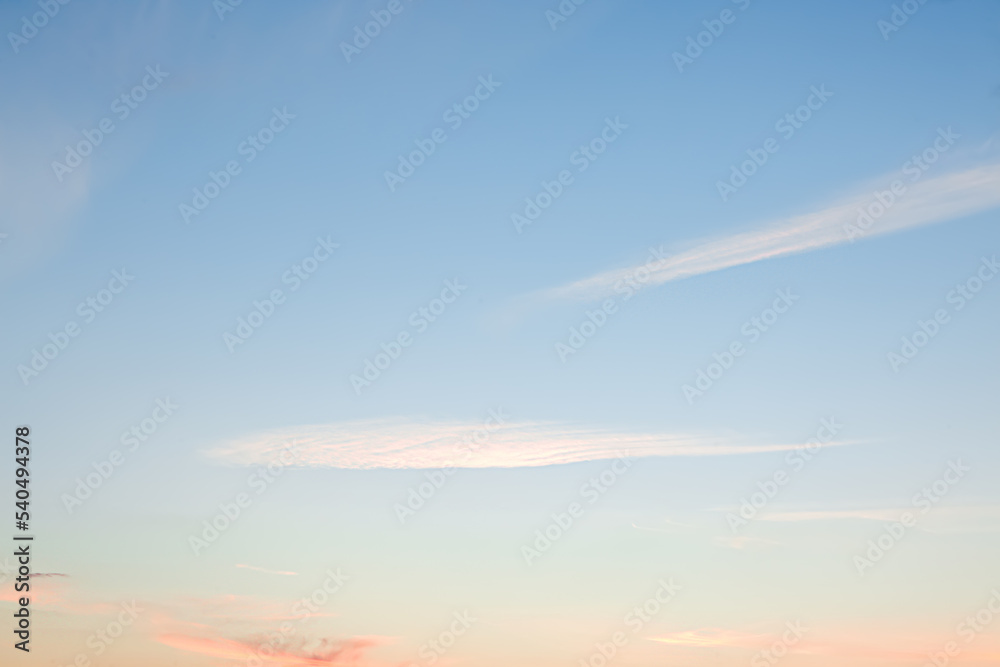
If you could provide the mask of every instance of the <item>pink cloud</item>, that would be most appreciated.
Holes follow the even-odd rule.
[[[801,448],[803,443],[776,443],[738,435],[667,432],[634,432],[543,422],[506,422],[494,428],[475,421],[432,421],[386,419],[299,426],[256,433],[220,444],[206,453],[209,458],[225,463],[239,465],[262,465],[278,460],[286,448],[296,467],[366,469],[488,468],[534,467],[614,459],[624,454],[632,457],[721,456],[788,451]],[[830,444],[844,445],[857,443],[844,441]]]
[[[357,637],[339,641],[323,639],[306,644],[302,642],[290,642],[273,649],[267,649],[252,641],[202,637],[177,634],[165,634],[156,637],[160,643],[180,650],[223,659],[247,661],[256,655],[262,665],[279,665],[283,667],[320,667],[332,665],[360,665],[366,651],[379,643],[374,637]]]

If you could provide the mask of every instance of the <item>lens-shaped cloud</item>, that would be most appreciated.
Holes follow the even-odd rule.
[[[775,443],[729,434],[696,434],[657,432],[629,432],[538,422],[513,422],[503,417],[501,412],[493,412],[503,423],[492,417],[483,422],[390,420],[371,420],[293,427],[254,434],[224,443],[208,451],[207,456],[216,461],[239,465],[265,465],[271,462],[299,467],[321,467],[353,469],[501,468],[534,467],[613,459],[619,457],[715,456],[784,451],[802,447],[803,443]]]

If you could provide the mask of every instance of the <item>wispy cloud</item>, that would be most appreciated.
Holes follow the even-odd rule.
[[[57,254],[73,233],[72,220],[88,200],[92,186],[89,162],[73,173],[74,178],[61,184],[57,182],[46,156],[56,157],[58,148],[70,141],[75,129],[49,118],[44,126],[36,126],[20,111],[16,118],[3,118],[8,122],[0,123],[0,201],[4,202],[0,215],[0,232],[2,236],[3,260],[0,264],[0,278],[5,279],[23,272],[31,265]],[[52,137],[57,134],[64,143],[58,145]]]
[[[802,641],[786,648],[789,653],[841,660],[838,664],[888,665],[919,664],[930,654],[940,652],[942,647],[955,639],[951,633],[934,629],[919,631],[901,631],[899,625],[885,620],[866,619],[862,622],[852,622],[845,626],[814,628],[802,623],[802,630],[807,634]],[[699,653],[716,654],[721,649],[750,652],[769,649],[783,636],[785,627],[772,626],[765,622],[737,629],[719,628],[702,628],[679,631],[648,637],[652,641],[676,650],[678,655],[690,656],[684,664],[703,664],[693,660]],[[982,634],[974,647],[963,646],[961,658],[969,664],[996,664],[998,652],[996,639]],[[768,661],[762,657],[755,659],[748,655],[743,664],[764,664]],[[739,660],[731,659],[726,664],[739,664]],[[825,660],[821,664],[836,664]]]
[[[678,529],[691,529],[692,525],[675,521],[665,517],[662,521],[666,528],[660,527],[641,526],[633,522],[631,524],[633,528],[654,532],[660,532],[673,533],[678,532]]]
[[[764,521],[779,522],[791,522],[849,520],[896,521],[906,509],[888,509],[824,510],[795,511],[762,513],[759,518]]]
[[[249,595],[221,594],[206,596],[187,596],[179,597],[163,606],[169,611],[168,619],[195,619],[198,624],[202,621],[214,623],[221,619],[237,624],[253,626],[262,622],[268,623],[295,619],[295,614],[291,609],[291,602]],[[314,612],[312,616],[322,615]]]
[[[235,565],[236,568],[252,570],[270,574],[286,576],[297,576],[298,572],[273,570],[256,566],[239,563]]]
[[[722,629],[698,629],[671,633],[657,637],[649,637],[653,641],[676,646],[697,647],[718,647],[722,646],[755,647],[763,644],[770,638],[765,634],[752,634]]]
[[[631,457],[716,456],[786,451],[802,447],[802,443],[775,443],[729,434],[637,433],[537,422],[508,423],[501,428],[488,434],[481,423],[453,421],[439,422],[396,419],[363,421],[293,427],[254,434],[225,443],[206,453],[213,460],[236,465],[257,465],[275,461],[287,446],[294,454],[296,466],[359,469],[426,469],[446,467],[469,468],[500,468],[533,467],[613,459],[625,454]]]
[[[717,545],[726,548],[739,550],[758,549],[765,549],[777,546],[781,546],[779,542],[762,538],[750,536],[723,536],[714,538],[713,542]]]
[[[167,634],[156,637],[159,642],[170,647],[197,654],[229,660],[246,660],[252,656],[256,657],[261,664],[285,667],[316,667],[332,665],[358,665],[366,650],[379,643],[373,638],[359,637],[336,642],[323,639],[308,645],[298,642],[290,643],[279,648],[266,651],[260,651],[257,643],[252,641],[231,640],[219,637],[202,637],[179,634]]]
[[[846,227],[857,224],[859,208],[869,206],[875,201],[872,188],[861,194],[853,195],[823,209],[773,221],[753,230],[698,242],[688,249],[655,262],[647,285],[656,285],[754,262],[801,253],[846,243],[851,239]],[[1000,206],[1000,164],[992,164],[931,178],[913,184],[864,232],[866,237],[897,232],[921,226],[944,222]],[[635,274],[643,264],[598,273],[586,278],[532,295],[543,300],[561,299],[596,300],[611,295],[616,284]],[[885,190],[892,177],[877,189]]]
[[[851,627],[851,635],[803,628],[810,635],[801,642],[787,647],[788,653],[869,661],[878,660],[880,664],[918,661],[952,638],[945,635],[899,635],[894,629],[886,628],[874,630],[870,627]],[[681,631],[647,638],[653,641],[678,649],[717,649],[728,648],[755,651],[770,648],[776,640],[781,639],[784,628],[765,628],[758,626],[761,630],[757,633],[719,628],[709,628]],[[766,660],[760,659],[755,661],[763,664]],[[963,657],[972,657],[963,651]]]
[[[31,573],[31,603],[33,607],[50,612],[79,616],[88,618],[116,612],[120,610],[120,602],[88,599],[85,593],[80,590],[69,575],[58,573]],[[16,603],[23,594],[16,591],[12,585],[0,586],[0,602]]]
[[[928,515],[928,522],[921,521],[921,529],[933,532],[968,532],[993,531],[997,530],[997,520],[1000,516],[1000,507],[987,505],[983,506],[963,505],[961,506],[933,506]],[[912,505],[908,507],[849,509],[809,510],[766,512],[757,517],[760,521],[779,522],[804,522],[858,520],[866,521],[889,522],[899,521],[901,516],[906,513],[920,516],[924,513]]]

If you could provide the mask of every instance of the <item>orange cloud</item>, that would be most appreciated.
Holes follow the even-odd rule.
[[[167,634],[156,637],[159,642],[173,648],[206,656],[232,660],[250,661],[256,657],[252,664],[271,665],[286,667],[322,667],[332,665],[360,665],[365,651],[378,643],[375,638],[358,637],[336,642],[324,639],[308,644],[301,642],[289,643],[270,649],[250,641],[200,637],[176,634]]]
[[[63,613],[85,616],[91,616],[114,613],[120,610],[120,602],[105,602],[83,601],[75,590],[69,576],[61,573],[42,573],[30,575],[30,590],[26,592],[16,592],[12,583],[0,586],[0,602],[17,603],[20,597],[28,597],[34,608]]]
[[[650,640],[675,646],[694,647],[717,647],[724,646],[747,647],[751,648],[763,645],[767,640],[769,636],[748,634],[717,628],[709,628],[672,633],[658,637],[649,637]]]

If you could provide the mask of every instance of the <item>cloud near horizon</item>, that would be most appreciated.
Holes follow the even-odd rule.
[[[357,637],[340,641],[320,640],[308,646],[299,638],[272,647],[254,640],[234,640],[221,637],[208,637],[179,634],[163,634],[156,637],[161,644],[187,652],[249,664],[256,658],[256,663],[262,665],[274,665],[278,667],[323,667],[333,665],[358,665],[368,649],[379,644],[375,638]]]
[[[828,207],[808,213],[779,219],[752,230],[697,242],[688,249],[645,264],[605,271],[564,285],[527,295],[528,299],[553,300],[566,299],[586,301],[598,300],[614,294],[615,285],[626,280],[640,281],[648,287],[759,261],[821,249],[866,238],[948,221],[1000,207],[1000,164],[990,164],[929,178],[913,183],[896,175],[887,177],[861,194],[849,196]],[[877,214],[879,204],[874,191],[886,191],[897,177],[907,189],[865,227],[858,227],[859,209],[872,207]]]
[[[625,454],[632,458],[683,456],[716,456],[786,451],[803,447],[805,443],[773,443],[730,434],[645,433],[623,432],[542,422],[509,422],[497,427],[496,422],[426,421],[395,419],[359,421],[292,427],[253,434],[224,443],[206,452],[207,457],[218,462],[246,466],[279,463],[284,449],[285,466],[318,468],[367,469],[500,468],[536,467],[615,459]],[[854,444],[846,441],[835,444]]]
[[[872,660],[903,664],[919,664],[927,655],[939,650],[954,637],[946,633],[903,634],[891,628],[849,627],[833,633],[812,628],[808,624],[790,622],[783,627],[757,628],[757,632],[719,628],[702,628],[651,636],[648,640],[680,649],[695,650],[743,649],[747,651],[767,650],[784,636],[787,628],[798,626],[803,634],[802,640],[786,646],[788,653],[809,656],[868,662]],[[991,646],[978,646],[971,650],[963,647],[962,658],[972,661],[979,659],[988,662],[998,654]],[[750,663],[763,662],[761,658]]]

